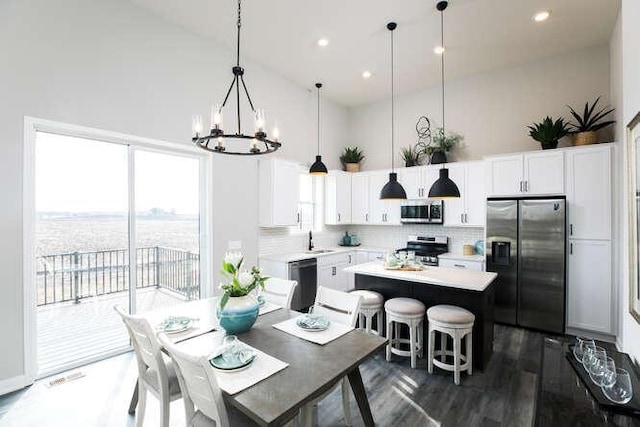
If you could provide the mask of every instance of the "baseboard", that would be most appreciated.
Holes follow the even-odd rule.
[[[29,380],[26,375],[22,375],[2,380],[0,380],[0,396],[10,393],[14,391],[19,390],[32,384],[32,381]]]

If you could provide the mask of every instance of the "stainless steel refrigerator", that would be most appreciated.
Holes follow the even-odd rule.
[[[497,272],[495,302],[495,321],[520,326],[563,334],[565,326],[565,299],[566,289],[565,254],[566,240],[565,228],[566,220],[566,210],[565,197],[560,198],[527,198],[517,199],[491,198],[487,199],[486,259],[487,271]]]

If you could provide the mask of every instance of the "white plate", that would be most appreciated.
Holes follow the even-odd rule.
[[[184,317],[177,317],[175,318],[168,318],[159,325],[159,328],[166,333],[170,334],[182,332],[188,330],[193,324],[193,319]]]

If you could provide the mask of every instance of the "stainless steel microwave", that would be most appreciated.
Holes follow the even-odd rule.
[[[420,223],[443,224],[444,214],[444,206],[442,200],[408,200],[401,202],[401,223]]]

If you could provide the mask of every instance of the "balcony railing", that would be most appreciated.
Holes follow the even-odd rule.
[[[37,257],[36,290],[36,304],[40,306],[68,301],[80,302],[81,299],[120,292],[129,291],[129,251],[125,249],[59,254]],[[136,249],[137,269],[136,289],[155,287],[169,290],[179,294],[188,300],[200,298],[199,261],[199,254],[183,250],[156,246]]]

